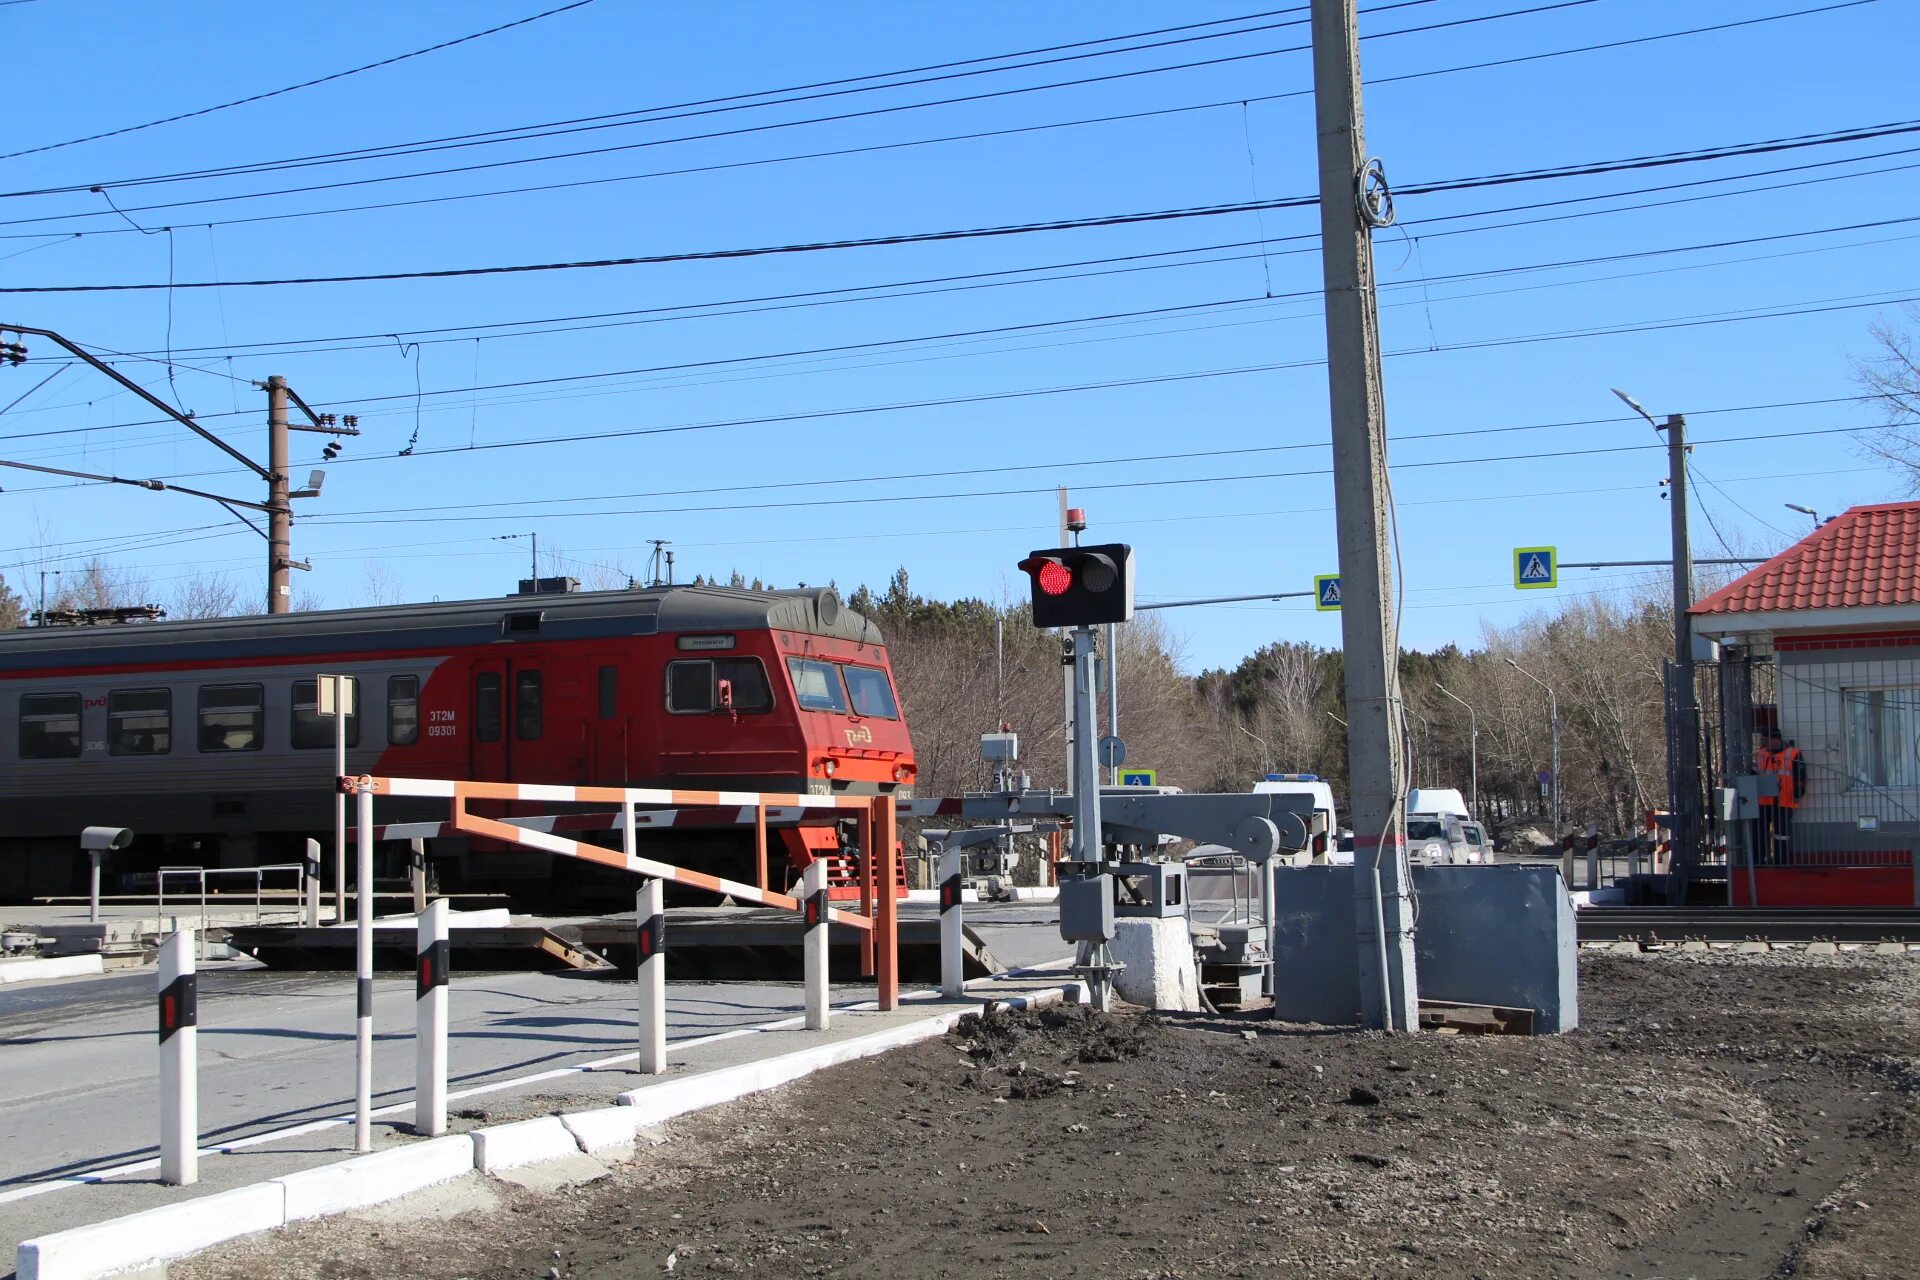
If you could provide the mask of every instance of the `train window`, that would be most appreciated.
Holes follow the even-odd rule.
[[[317,703],[317,681],[312,679],[294,681],[291,688],[291,722],[292,746],[297,749],[331,748],[335,745],[336,733],[333,717],[319,715]],[[348,677],[350,705],[353,709],[346,717],[346,742],[349,747],[358,747],[360,732],[360,683],[357,677]]]
[[[258,751],[264,745],[264,687],[259,684],[202,686],[199,691],[199,749],[203,752]]]
[[[807,710],[846,713],[848,707],[838,669],[833,663],[797,658],[788,658],[788,664],[800,708]]]
[[[613,666],[600,666],[598,670],[598,717],[603,720],[618,718],[618,668]]]
[[[19,755],[26,759],[71,758],[81,755],[81,696],[77,693],[22,695],[19,704]]]
[[[715,661],[699,660],[680,660],[668,664],[668,711],[678,713],[706,713],[719,709],[718,681],[727,680],[732,693],[732,711],[738,713],[763,713],[772,710],[773,700],[764,666],[755,658],[729,658]]]
[[[475,682],[475,736],[479,742],[494,742],[500,739],[502,731],[502,683],[500,674],[488,672],[477,674]]]
[[[396,676],[389,678],[387,692],[387,740],[390,745],[410,745],[417,742],[419,734],[419,678],[415,676]]]
[[[516,673],[515,700],[516,738],[523,740],[538,740],[542,732],[542,676],[539,670],[524,670]]]
[[[880,669],[849,664],[842,669],[855,713],[862,716],[889,720],[898,718],[898,710],[886,672]]]
[[[164,754],[170,752],[171,691],[167,689],[114,690],[108,694],[108,746],[111,755],[146,754]]]

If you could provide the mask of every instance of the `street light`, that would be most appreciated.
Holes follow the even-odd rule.
[[[1817,530],[1822,523],[1820,515],[1815,509],[1795,503],[1785,503],[1784,506],[1788,509],[1806,515],[1812,519]]]
[[[1436,681],[1434,688],[1466,709],[1470,719],[1470,793],[1474,806],[1478,804],[1477,775],[1477,718],[1474,708],[1464,700]]]
[[[1236,728],[1243,734],[1258,743],[1261,749],[1263,763],[1262,774],[1272,771],[1272,762],[1269,748],[1265,740],[1254,734],[1243,726],[1236,724]]]
[[[1550,776],[1552,824],[1552,838],[1557,842],[1561,834],[1561,793],[1558,732],[1560,725],[1557,709],[1557,699],[1551,686],[1524,668],[1509,657],[1504,659],[1509,666],[1545,690],[1549,699],[1551,726],[1551,749]]]

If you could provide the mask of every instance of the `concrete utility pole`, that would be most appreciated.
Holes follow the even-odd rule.
[[[1684,415],[1671,414],[1659,423],[1630,395],[1615,387],[1613,393],[1667,438],[1668,453],[1675,653],[1671,702],[1674,720],[1669,768],[1673,861],[1668,883],[1669,903],[1685,903],[1691,868],[1698,862],[1703,826],[1700,804],[1699,717],[1690,616],[1693,562],[1690,550],[1685,423]]]
[[[1356,832],[1354,874],[1361,1014],[1369,1027],[1416,1031],[1418,1010],[1408,866],[1401,819],[1401,703],[1397,669],[1397,635],[1390,601],[1384,405],[1371,245],[1371,229],[1392,220],[1382,181],[1376,202],[1365,145],[1355,0],[1312,0],[1311,17],[1336,518],[1343,599],[1341,613],[1349,735],[1352,821]]]
[[[290,612],[290,589],[292,521],[289,475],[288,387],[282,375],[272,375],[267,379],[269,448],[267,513],[268,521],[268,613],[281,614]]]

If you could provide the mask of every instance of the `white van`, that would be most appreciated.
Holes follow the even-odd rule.
[[[1340,830],[1335,816],[1333,796],[1329,785],[1313,774],[1291,774],[1269,773],[1252,787],[1255,794],[1280,794],[1310,796],[1314,811],[1324,818],[1324,834],[1313,838],[1311,850],[1314,862],[1324,861],[1338,865],[1350,865],[1352,860],[1351,847],[1343,854],[1334,848],[1335,834]]]
[[[1471,814],[1460,791],[1452,788],[1415,788],[1408,791],[1406,812],[1410,815],[1451,815],[1470,820]]]

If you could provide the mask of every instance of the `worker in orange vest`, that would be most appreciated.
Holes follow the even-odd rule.
[[[1770,774],[1778,777],[1778,796],[1759,796],[1760,814],[1761,860],[1770,863],[1784,862],[1790,850],[1792,817],[1806,788],[1805,766],[1797,748],[1787,744],[1776,730],[1758,756],[1758,771],[1764,775]]]

